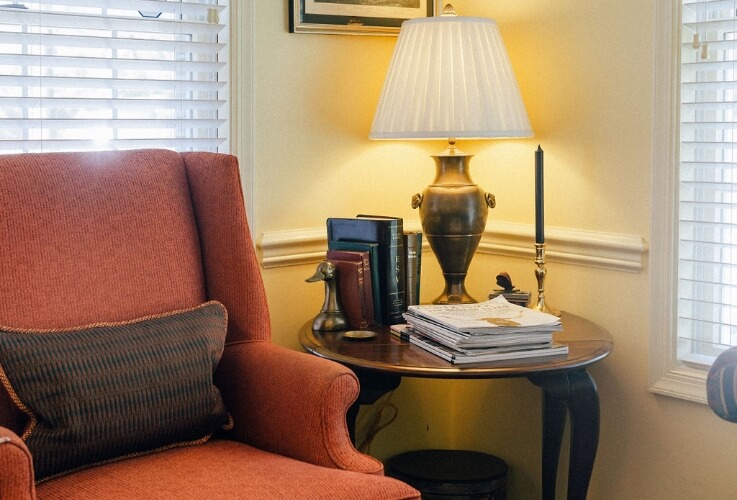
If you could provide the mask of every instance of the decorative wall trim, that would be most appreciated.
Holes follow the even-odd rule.
[[[638,236],[602,233],[559,228],[546,228],[546,261],[628,272],[638,273],[643,269],[645,257],[648,251],[646,242]],[[261,235],[257,242],[261,257],[262,267],[269,268],[314,263],[323,260],[327,246],[325,228],[308,228],[302,229],[268,232]],[[484,235],[476,253],[499,255],[534,259],[534,226],[497,222],[492,225]],[[405,230],[416,230],[420,226],[405,222]],[[425,240],[423,251],[430,251]]]
[[[257,247],[261,254],[261,263],[264,268],[271,268],[320,262],[324,258],[327,247],[326,232],[325,228],[314,228],[269,232],[263,233],[257,241]]]

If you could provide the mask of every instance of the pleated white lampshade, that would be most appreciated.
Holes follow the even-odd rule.
[[[402,26],[371,129],[369,139],[462,139],[529,137],[533,134],[513,71],[496,23],[490,19],[449,15],[405,21]]]

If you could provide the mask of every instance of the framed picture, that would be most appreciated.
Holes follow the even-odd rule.
[[[408,19],[433,16],[436,12],[435,2],[440,0],[289,0],[289,28],[291,33],[353,34],[376,35],[397,35],[402,22]]]

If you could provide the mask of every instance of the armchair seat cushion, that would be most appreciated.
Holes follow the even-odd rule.
[[[229,499],[328,499],[342,500],[374,498],[387,500],[417,498],[417,491],[405,484],[386,477],[369,475],[353,471],[338,470],[314,465],[268,452],[243,444],[228,440],[213,439],[206,443],[192,447],[171,449],[143,457],[132,458],[91,468],[69,475],[49,480],[37,486],[37,500],[52,498],[73,498],[77,500],[99,500],[101,491],[105,497],[120,500],[132,500],[182,498],[182,492],[186,492],[186,498]]]

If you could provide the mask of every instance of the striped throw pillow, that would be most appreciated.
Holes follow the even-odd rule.
[[[228,315],[223,305],[213,301],[190,309],[118,323],[109,323],[57,330],[25,330],[0,327],[0,381],[18,407],[29,416],[29,422],[21,436],[31,451],[37,481],[83,467],[168,448],[205,442],[218,428],[228,425],[229,417],[219,392],[213,383],[213,373],[223,353]]]

